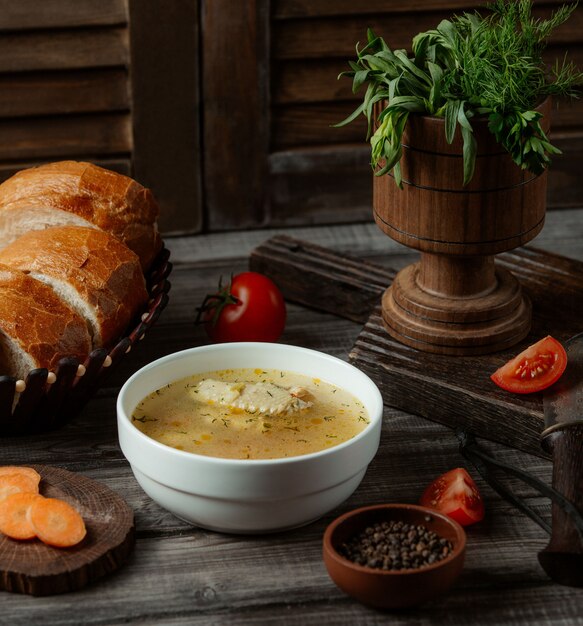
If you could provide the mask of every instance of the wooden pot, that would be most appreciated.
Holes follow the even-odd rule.
[[[474,119],[472,124],[478,145],[475,173],[470,183],[463,187],[462,142],[459,129],[452,144],[446,143],[443,118],[411,115],[403,137],[402,190],[396,186],[392,175],[374,177],[373,204],[376,223],[390,237],[407,246],[421,251],[421,261],[403,269],[383,296],[382,305],[384,323],[389,333],[401,342],[427,352],[464,355],[489,353],[509,347],[524,338],[530,330],[531,306],[517,281],[509,272],[495,266],[494,255],[527,243],[539,233],[545,222],[547,172],[537,176],[518,167],[489,131],[486,119]],[[549,129],[551,104],[548,98],[537,108],[544,116],[541,122],[546,133]]]

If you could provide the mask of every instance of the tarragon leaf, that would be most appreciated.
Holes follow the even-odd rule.
[[[360,106],[351,113],[347,118],[340,122],[331,126],[335,127],[333,128],[338,128],[344,126],[348,124],[358,117],[364,111],[365,107],[364,101]]]
[[[402,181],[402,177],[400,161],[395,164],[393,168],[393,172],[394,180],[398,187],[401,189],[403,188]]]
[[[459,110],[462,105],[462,101],[458,100],[448,100],[445,107],[445,127],[446,141],[450,144],[453,142],[458,119]]]
[[[428,75],[411,61],[403,50],[398,50],[394,52],[395,56],[399,59],[406,68],[419,79],[423,81],[426,85],[430,85],[431,81]]]
[[[354,95],[367,80],[369,75],[369,70],[360,70],[355,73],[353,81],[352,91]]]
[[[430,73],[433,83],[437,83],[442,80],[444,72],[442,68],[434,62],[428,61],[427,63],[427,67]]]
[[[442,43],[452,46],[457,38],[457,32],[455,27],[453,23],[449,20],[442,20],[437,27],[438,33],[442,35],[444,42]]]
[[[472,131],[471,125],[468,119],[468,113],[464,110],[465,105],[465,101],[461,100],[458,112],[457,119],[459,123],[461,128],[467,130]]]
[[[391,100],[390,105],[392,107],[397,107],[405,110],[411,112],[424,112],[426,109],[423,102],[423,99],[418,97],[412,96],[396,96]]]
[[[477,149],[477,143],[470,126],[469,128],[462,125],[461,130],[463,141],[463,170],[464,174],[463,181],[464,186],[470,182],[474,174]]]

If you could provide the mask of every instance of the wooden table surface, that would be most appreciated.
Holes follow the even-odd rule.
[[[443,471],[466,464],[449,429],[407,413],[386,407],[380,448],[362,483],[350,499],[322,519],[300,529],[279,534],[247,537],[224,535],[192,527],[163,510],[140,490],[117,443],[115,400],[120,386],[133,371],[154,359],[174,351],[206,343],[204,331],[194,326],[195,308],[223,276],[246,269],[249,251],[277,231],[267,230],[167,239],[174,265],[169,306],[145,341],[129,355],[108,383],[73,422],[59,431],[35,437],[1,438],[1,464],[37,463],[59,466],[99,481],[120,494],[135,511],[137,538],[134,554],[121,570],[77,592],[58,596],[36,597],[0,592],[0,624],[122,624],[130,623],[195,624],[467,624],[576,624],[583,618],[583,591],[552,584],[539,566],[536,553],[548,543],[544,531],[504,501],[477,477],[487,508],[485,521],[469,529],[466,566],[456,586],[448,595],[419,609],[389,614],[366,608],[343,594],[329,578],[320,555],[324,528],[337,514],[362,505],[386,502],[416,502],[426,484]],[[287,229],[285,233],[399,269],[415,256],[380,233],[373,224]],[[311,347],[346,359],[360,329],[358,324],[291,304],[288,308],[288,322],[282,342]],[[583,260],[583,210],[554,211],[548,215],[546,227],[532,245]],[[502,461],[513,463],[550,483],[550,462],[493,444],[485,444]],[[506,481],[546,518],[550,518],[550,504],[516,480]]]

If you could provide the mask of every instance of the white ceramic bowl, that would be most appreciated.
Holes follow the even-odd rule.
[[[212,345],[194,348],[172,354],[152,362],[134,374],[122,387],[117,402],[118,430],[120,446],[139,484],[153,500],[180,518],[200,527],[223,532],[240,533],[257,533],[278,531],[306,524],[320,517],[347,499],[359,485],[378,448],[382,421],[382,399],[378,388],[364,373],[342,360],[313,350],[281,344],[248,342]],[[131,414],[139,402],[146,396],[164,385],[193,374],[229,368],[283,369],[319,378],[349,391],[363,403],[370,415],[370,422],[364,430],[353,438],[335,447],[306,455],[268,460],[240,460],[205,456],[178,450],[160,443],[142,433],[131,423]]]

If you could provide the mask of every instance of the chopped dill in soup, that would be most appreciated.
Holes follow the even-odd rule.
[[[270,459],[303,455],[332,447],[349,440],[363,430],[369,422],[369,416],[363,404],[347,391],[321,380],[292,372],[267,369],[228,369],[194,375],[174,382],[155,391],[139,403],[132,416],[133,423],[140,431],[163,444],[182,450],[208,456],[238,459]]]

